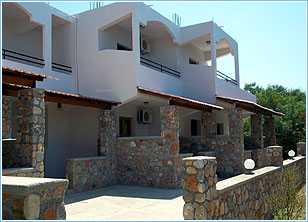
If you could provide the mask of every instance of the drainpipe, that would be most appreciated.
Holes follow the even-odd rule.
[[[76,90],[78,95],[80,95],[79,88],[79,80],[78,65],[78,56],[76,55],[78,55],[77,51],[78,53],[77,42],[77,29],[78,25],[77,27],[78,20],[75,16],[71,15],[69,16],[73,18],[74,20],[75,18],[75,57],[74,55],[76,74]]]

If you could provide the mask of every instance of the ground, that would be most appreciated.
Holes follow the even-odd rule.
[[[298,196],[305,199],[306,201],[306,184],[305,184],[298,193]],[[300,217],[300,218],[297,219],[301,220],[306,220],[306,206],[305,208]]]
[[[163,189],[117,185],[111,187],[80,193],[68,195],[65,198],[65,205],[67,216],[66,220],[141,220],[145,221],[162,220],[172,220],[174,221],[183,220],[182,214],[184,202],[182,198],[182,189]]]

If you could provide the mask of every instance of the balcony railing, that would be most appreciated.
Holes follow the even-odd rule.
[[[175,77],[180,78],[181,74],[181,73],[177,71],[167,67],[163,65],[158,63],[142,57],[140,57],[140,62],[141,64],[150,68],[152,68],[163,73],[165,73],[171,75]]]
[[[228,82],[230,82],[235,85],[238,85],[238,82],[234,79],[221,72],[217,70],[217,76],[223,79]]]
[[[2,53],[3,59],[10,58],[14,59],[18,61],[25,62],[32,64],[38,65],[40,66],[44,66],[45,64],[45,63],[44,59],[39,58],[32,56],[17,52],[9,50],[3,49],[2,48]]]
[[[10,58],[14,59],[20,62],[25,62],[29,63],[33,65],[45,66],[45,60],[40,58],[17,52],[10,50],[2,49],[2,53],[3,59]],[[63,71],[65,72],[72,73],[72,67],[65,65],[57,63],[52,62],[52,69],[57,70]]]
[[[52,69],[57,70],[63,71],[65,72],[72,73],[72,67],[65,65],[64,65],[57,63],[52,62]]]

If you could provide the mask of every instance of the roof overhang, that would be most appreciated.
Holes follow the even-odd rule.
[[[36,85],[36,81],[42,81],[47,78],[58,80],[58,79],[53,77],[37,73],[11,68],[4,66],[2,68],[2,82],[27,86],[34,88]]]
[[[121,103],[118,102],[105,100],[78,95],[76,94],[65,93],[56,91],[49,90],[45,90],[45,101],[52,102],[67,104],[74,105],[90,107],[96,108],[107,109],[111,109],[112,106],[116,106]],[[3,89],[2,87],[3,92],[2,90],[3,95],[12,96],[17,96],[17,91],[19,90],[28,89],[32,87],[20,85],[8,83],[2,83]]]
[[[285,114],[278,112],[262,106],[256,103],[250,101],[237,99],[233,98],[220,96],[216,96],[216,99],[227,103],[234,104],[235,106],[251,112],[268,116],[276,115],[277,116],[281,116],[285,115]]]
[[[224,109],[222,107],[206,103],[195,100],[190,99],[185,97],[178,96],[170,94],[159,92],[147,89],[141,87],[137,87],[139,93],[153,96],[158,97],[165,99],[167,99],[170,105],[175,105],[192,109],[206,111],[210,112],[213,110],[220,110]]]

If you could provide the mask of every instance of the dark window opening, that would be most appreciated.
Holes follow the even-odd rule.
[[[124,45],[123,45],[119,43],[117,43],[117,50],[131,51],[133,50],[129,47]]]
[[[224,135],[224,124],[222,123],[217,123],[217,135]]]
[[[120,130],[119,136],[122,137],[128,137],[132,136],[132,119],[130,118],[120,117],[119,120],[120,128],[119,126]]]
[[[199,63],[200,62],[192,58],[189,58],[189,64],[193,64],[198,65]]]
[[[200,136],[201,134],[201,125],[200,120],[191,120],[191,136]]]

